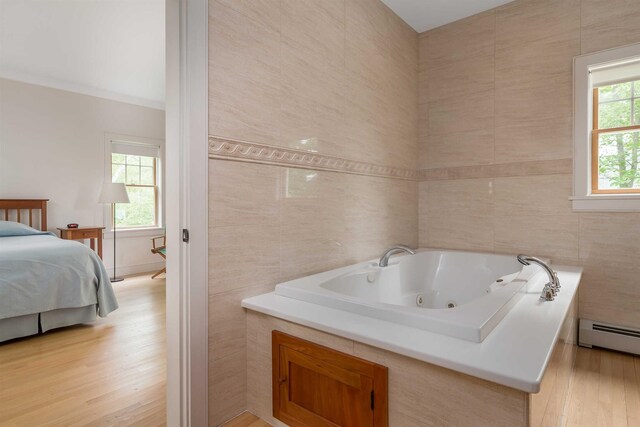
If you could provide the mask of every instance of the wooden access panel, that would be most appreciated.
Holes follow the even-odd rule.
[[[273,402],[273,416],[293,427],[301,426],[314,427],[336,426],[345,427],[363,427],[367,426],[384,427],[388,426],[387,375],[387,368],[277,331],[272,331]]]

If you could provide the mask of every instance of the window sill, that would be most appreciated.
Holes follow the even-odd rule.
[[[165,228],[161,227],[152,227],[150,228],[140,228],[132,229],[134,228],[124,229],[116,229],[117,238],[126,238],[149,237],[162,236],[165,232]],[[105,239],[113,239],[113,230],[105,231],[104,236]]]
[[[635,212],[640,211],[640,194],[636,195],[616,195],[607,194],[603,195],[575,196],[568,198],[572,201],[573,209],[574,211],[591,212]]]

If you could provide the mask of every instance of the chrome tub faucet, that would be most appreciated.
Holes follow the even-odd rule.
[[[390,256],[397,253],[404,252],[414,255],[417,252],[411,248],[405,245],[394,245],[385,251],[381,257],[378,265],[381,267],[387,267],[389,260]]]
[[[545,284],[539,300],[546,301],[553,301],[555,298],[561,287],[557,274],[552,270],[548,264],[538,258],[522,254],[518,254],[517,259],[521,264],[527,266],[533,263],[539,265],[544,269],[548,276],[549,282]]]

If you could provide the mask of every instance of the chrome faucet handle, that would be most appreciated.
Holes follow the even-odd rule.
[[[541,294],[540,299],[542,301],[552,301],[555,299],[556,293],[555,289],[551,283],[547,283],[544,287]]]

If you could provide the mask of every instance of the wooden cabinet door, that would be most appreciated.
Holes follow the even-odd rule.
[[[272,335],[273,355],[273,408],[274,416],[293,427],[297,426],[318,427],[332,426],[349,427],[387,427],[387,368],[328,348],[275,331]]]

